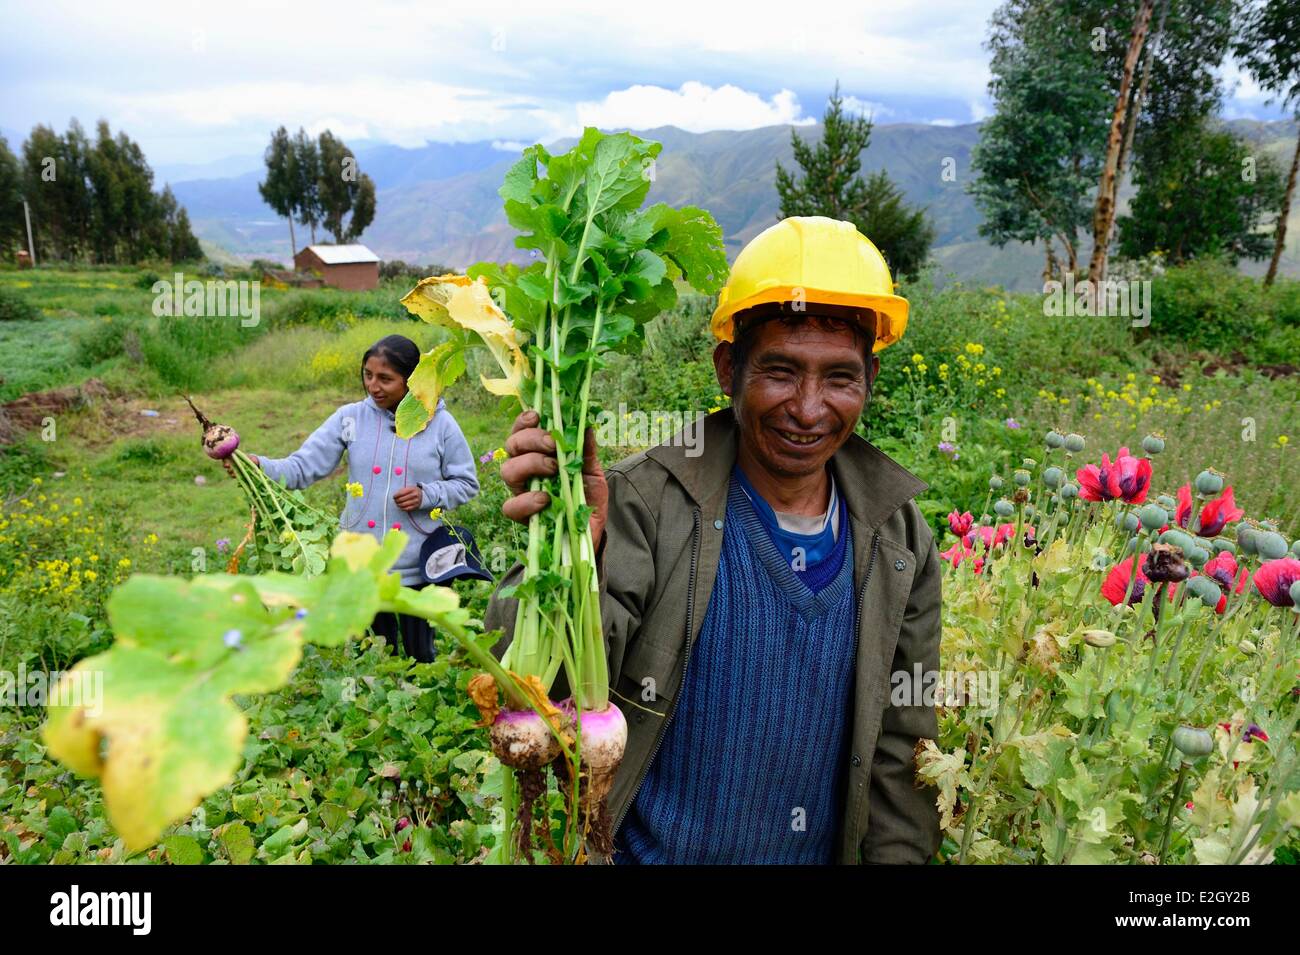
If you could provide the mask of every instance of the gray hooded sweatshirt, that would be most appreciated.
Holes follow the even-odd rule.
[[[394,412],[381,408],[370,398],[340,407],[308,437],[298,451],[284,459],[259,458],[260,467],[272,480],[281,481],[290,489],[301,489],[328,476],[338,467],[344,451],[348,451],[348,481],[363,486],[363,497],[350,497],[340,520],[340,529],[369,534],[381,540],[389,530],[400,529],[409,539],[393,569],[400,572],[403,585],[424,583],[419,564],[420,547],[439,522],[428,516],[433,507],[449,511],[471,500],[479,491],[475,459],[461,430],[441,399],[427,427],[409,440],[397,438]],[[423,492],[419,509],[403,512],[393,500],[393,494],[405,486],[419,486]]]

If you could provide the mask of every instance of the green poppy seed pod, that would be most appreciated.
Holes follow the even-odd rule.
[[[1175,500],[1168,495],[1161,495],[1157,497],[1156,502],[1167,511],[1171,512],[1175,510],[1177,505]]]
[[[1288,551],[1286,539],[1274,531],[1269,531],[1259,534],[1255,539],[1256,550],[1261,557],[1268,560],[1275,560],[1285,557]]]
[[[1138,515],[1142,526],[1149,530],[1156,530],[1168,523],[1168,514],[1165,508],[1157,504],[1146,504],[1140,510]]]
[[[1063,500],[1072,500],[1078,497],[1079,491],[1078,485],[1072,482],[1067,482],[1061,487],[1060,494]]]
[[[1245,522],[1237,524],[1236,534],[1238,549],[1242,555],[1252,555],[1256,553],[1256,542],[1260,531]]]
[[[1139,519],[1137,515],[1130,513],[1122,512],[1116,516],[1116,525],[1126,530],[1131,533],[1136,531],[1139,525]]]
[[[1225,538],[1217,537],[1213,541],[1213,549],[1216,554],[1227,552],[1235,554],[1237,548],[1235,543]]]
[[[1149,454],[1160,454],[1165,448],[1165,442],[1162,436],[1156,433],[1152,433],[1144,437],[1141,443],[1144,450]]]
[[[1300,580],[1294,581],[1289,589],[1289,594],[1293,602],[1293,609],[1300,613]]]
[[[1027,487],[1031,481],[1031,476],[1028,470],[1021,468],[1015,470],[1013,476],[1013,480],[1016,485],[1020,487]]]
[[[1213,469],[1207,469],[1198,474],[1194,482],[1194,486],[1199,493],[1206,496],[1213,496],[1219,494],[1224,486],[1224,476]]]
[[[1116,643],[1116,636],[1111,632],[1107,630],[1099,630],[1095,629],[1085,631],[1084,636],[1084,641],[1090,646],[1100,648],[1104,648],[1112,646]]]
[[[1298,539],[1291,545],[1290,552],[1293,557],[1300,559],[1300,539]]]
[[[990,526],[993,522],[993,516],[987,513],[981,514],[980,524],[984,526]]]
[[[1045,485],[1049,488],[1055,489],[1059,488],[1064,480],[1064,473],[1061,468],[1053,466],[1046,469],[1043,473],[1043,480]]]
[[[1211,608],[1216,608],[1222,595],[1219,585],[1211,578],[1204,576],[1197,576],[1191,578],[1187,583],[1188,590],[1195,597],[1199,599],[1207,606]]]
[[[992,491],[1000,490],[1004,485],[1004,480],[999,476],[995,475],[990,477],[988,486]]]
[[[1059,506],[1062,502],[1061,498],[1059,494],[1053,494],[1050,499],[1050,502],[1055,506]]]
[[[994,505],[994,510],[997,515],[1003,517],[1009,517],[1015,514],[1015,507],[1011,501],[1004,498],[998,500]]]
[[[1026,457],[1022,459],[1022,463],[1021,467],[1027,469],[1032,470],[1037,466],[1037,462],[1035,459]]]
[[[1259,530],[1275,532],[1279,530],[1279,526],[1273,519],[1262,519],[1257,522]]]
[[[1214,549],[1213,542],[1207,538],[1196,536],[1194,539],[1195,544],[1203,548],[1208,552],[1213,553]]]
[[[1083,436],[1076,433],[1071,433],[1065,436],[1065,448],[1072,453],[1078,453],[1083,451],[1086,445],[1086,442]]]
[[[1048,448],[1054,449],[1058,449],[1064,445],[1065,437],[1059,431],[1052,429],[1045,435],[1045,443]]]
[[[1026,504],[1024,508],[1024,515],[1026,519],[1034,518],[1037,514],[1037,509],[1032,503],[1030,504]]]
[[[1210,552],[1206,549],[1198,545],[1194,545],[1185,552],[1185,556],[1188,563],[1198,570],[1210,559]]]
[[[1257,652],[1257,648],[1255,644],[1249,640],[1243,639],[1237,645],[1238,649],[1244,654],[1249,656],[1253,655]]]
[[[1206,730],[1189,726],[1179,726],[1172,734],[1173,746],[1186,756],[1194,758],[1205,756],[1211,753],[1214,747],[1212,735]]]
[[[1144,540],[1136,535],[1128,539],[1124,547],[1123,556],[1126,557],[1133,555],[1140,545],[1145,553]]]
[[[1194,538],[1185,532],[1174,528],[1170,528],[1159,536],[1159,542],[1178,547],[1186,553],[1191,547],[1195,546]]]

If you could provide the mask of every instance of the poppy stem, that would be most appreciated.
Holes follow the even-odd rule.
[[[1175,810],[1181,797],[1181,793],[1185,778],[1187,767],[1187,762],[1182,760],[1170,804],[1166,817],[1159,854],[1159,864],[1164,864],[1167,852],[1172,822]]]

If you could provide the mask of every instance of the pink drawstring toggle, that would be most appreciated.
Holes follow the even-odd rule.
[[[392,527],[392,529],[396,530],[400,530],[401,528],[401,524],[399,523],[394,523]]]
[[[382,473],[382,468],[376,464],[372,469],[373,473],[377,475]]]
[[[373,528],[376,526],[376,522],[373,519],[368,521],[368,527]]]
[[[400,475],[403,473],[403,469],[401,467],[397,467],[393,470],[395,475]]]

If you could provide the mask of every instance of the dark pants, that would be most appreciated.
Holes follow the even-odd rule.
[[[376,635],[384,637],[396,651],[404,650],[407,655],[422,663],[429,663],[434,661],[436,657],[433,629],[425,618],[388,612],[380,612],[373,619],[371,628]],[[419,590],[424,588],[424,583],[411,588]]]

